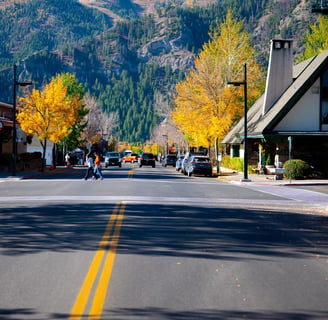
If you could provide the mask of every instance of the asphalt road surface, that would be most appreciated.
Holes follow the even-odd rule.
[[[0,182],[0,319],[109,319],[113,320],[262,319],[302,319],[328,319],[328,194],[320,189],[314,190],[286,187],[233,185],[213,178],[183,176],[170,167],[142,167],[126,164],[121,168],[103,169],[104,177],[102,181],[82,180],[86,168],[76,168],[68,173],[46,175],[25,180]]]

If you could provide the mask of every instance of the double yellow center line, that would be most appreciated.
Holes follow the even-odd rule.
[[[122,223],[124,215],[125,203],[116,203],[115,207],[111,215],[105,231],[91,265],[72,309],[69,319],[72,320],[85,319],[84,311],[90,299],[91,291],[94,286],[97,275],[101,272],[88,315],[88,319],[93,320],[101,319],[101,316],[105,300],[108,286],[111,276],[113,266],[117,247]],[[102,271],[100,270],[102,264]]]
[[[128,173],[128,178],[132,178],[134,173],[135,164],[133,162],[131,166],[131,167]]]

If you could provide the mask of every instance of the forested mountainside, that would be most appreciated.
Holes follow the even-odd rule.
[[[156,1],[136,0],[132,1],[108,0],[24,0],[0,2],[0,100],[12,104],[13,80],[13,63],[19,63],[18,70],[21,78],[30,78],[38,89],[53,76],[61,72],[70,72],[76,74],[78,80],[84,84],[85,90],[95,97],[101,107],[109,112],[118,111],[120,119],[120,126],[116,134],[118,139],[132,142],[149,140],[153,128],[165,118],[165,106],[169,105],[176,83],[185,77],[186,72],[192,67],[195,56],[209,38],[209,30],[224,20],[228,9],[233,10],[235,16],[245,21],[245,29],[252,35],[259,60],[264,66],[267,62],[270,39],[277,37],[294,39],[295,55],[302,50],[301,36],[305,34],[310,22],[315,21],[317,17],[310,13],[310,7],[318,2],[307,0],[218,0]]]

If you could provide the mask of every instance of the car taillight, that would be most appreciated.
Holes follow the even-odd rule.
[[[193,164],[196,162],[192,161],[189,163]]]
[[[155,158],[151,159],[155,161]]]
[[[143,160],[143,158],[141,157],[138,159]]]

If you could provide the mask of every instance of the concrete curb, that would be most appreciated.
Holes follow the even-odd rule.
[[[55,169],[51,170],[47,168],[46,168],[44,172],[37,171],[31,172],[32,171],[28,172],[27,171],[23,172],[19,172],[16,176],[6,175],[5,174],[5,173],[0,174],[0,181],[16,181],[36,178],[42,176],[50,176],[55,174],[68,172],[68,170],[73,172],[73,167],[58,167]]]
[[[328,185],[328,179],[316,180],[291,180],[291,184],[289,180],[277,180],[271,179],[266,175],[252,175],[254,174],[249,175],[249,181],[243,181],[243,174],[239,173],[233,173],[231,174],[224,174],[217,177],[218,180],[236,184],[243,185],[256,185],[269,186],[267,185],[274,186],[289,186],[293,187],[298,186],[309,186],[324,185]]]

